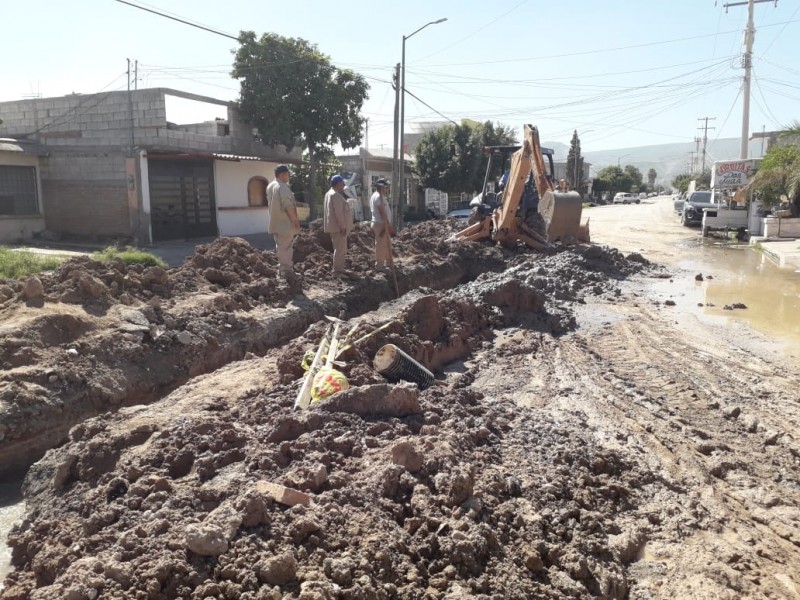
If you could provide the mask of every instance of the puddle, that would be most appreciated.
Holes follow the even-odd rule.
[[[10,570],[11,551],[6,542],[7,536],[12,527],[21,520],[24,510],[24,505],[21,494],[22,479],[0,482],[0,590],[3,589],[3,581]]]
[[[691,309],[694,313],[716,321],[724,321],[727,326],[734,327],[741,322],[746,322],[754,329],[770,336],[783,345],[787,354],[800,358],[800,273],[778,267],[761,253],[749,247],[695,243],[687,248],[696,250],[696,256],[677,263],[678,270],[673,281],[659,282],[655,287],[663,299],[674,299],[678,308]],[[723,310],[724,305],[745,304],[746,309]],[[703,281],[696,281],[694,276],[699,273],[704,275]]]

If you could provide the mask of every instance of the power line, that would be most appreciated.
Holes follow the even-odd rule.
[[[116,0],[116,1],[144,11],[148,12],[176,21],[202,30],[234,40],[238,42],[240,41],[238,37],[213,29],[212,28],[191,22],[179,17],[170,15],[156,10],[135,4],[126,0]]]
[[[595,54],[609,52],[676,43],[716,36],[720,33],[712,33],[686,37],[626,46],[591,50],[569,53],[513,59],[507,59],[491,61],[456,63],[451,63],[428,65],[432,67],[462,66],[495,64],[504,63],[521,62],[552,59]],[[790,20],[771,24],[761,25],[761,29],[775,26],[799,22],[800,20]],[[723,34],[740,33],[739,29],[720,32]]]
[[[405,92],[417,100],[428,108],[454,125],[459,125],[450,118],[440,112],[425,102],[411,92],[406,89]]]

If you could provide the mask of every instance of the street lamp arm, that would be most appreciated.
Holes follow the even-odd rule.
[[[407,36],[403,36],[403,40],[409,39],[411,37],[425,28],[431,25],[438,24],[447,21],[447,17],[433,21],[429,22],[419,28],[412,33]]]

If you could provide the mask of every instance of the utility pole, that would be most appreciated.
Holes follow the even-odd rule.
[[[399,189],[399,184],[398,180],[399,172],[399,151],[398,142],[400,126],[399,119],[400,85],[400,63],[397,63],[393,77],[393,83],[395,90],[394,127],[393,164],[393,168],[391,188],[392,205],[394,209],[395,224],[400,223],[397,219],[397,201]]]
[[[696,151],[695,149],[696,156],[700,156],[700,143],[702,142],[702,138],[698,136],[695,136],[694,141],[696,145]]]
[[[706,116],[707,117],[698,118],[699,121],[704,121],[704,126],[697,129],[701,129],[704,131],[702,141],[703,141],[702,160],[702,167],[700,172],[702,173],[705,171],[706,161],[707,135],[708,128],[708,120],[716,120],[716,117],[711,118]],[[713,126],[709,129],[715,129]]]
[[[689,152],[689,170],[690,174],[695,172],[695,153],[693,152]]]
[[[138,59],[136,59],[134,65],[134,89],[138,91]]]
[[[128,103],[130,127],[130,146],[129,153],[131,157],[133,155],[135,145],[134,138],[134,128],[133,105],[131,85],[131,59],[127,59],[127,89]]]
[[[776,7],[778,0],[748,0],[744,2],[727,3],[723,5],[727,14],[729,7],[742,6],[746,5],[748,8],[748,19],[747,26],[745,30],[745,52],[742,61],[742,65],[745,71],[743,82],[743,108],[742,127],[740,151],[740,159],[744,159],[748,158],[750,97],[752,66],[752,52],[754,41],[755,30],[754,21],[754,4],[764,2],[773,2]]]
[[[369,118],[365,118],[365,146],[368,150],[369,146]]]

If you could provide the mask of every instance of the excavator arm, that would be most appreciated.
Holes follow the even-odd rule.
[[[579,194],[572,192],[566,193],[556,192],[547,172],[542,154],[537,127],[525,124],[523,146],[512,155],[509,176],[503,196],[503,202],[492,214],[455,235],[456,239],[475,241],[489,237],[505,246],[514,246],[519,240],[536,249],[546,249],[551,242],[558,240],[565,241],[579,239],[580,235],[581,200]],[[530,172],[533,171],[533,181],[539,195],[538,211],[544,222],[547,235],[543,236],[526,225],[523,215],[517,213]]]

